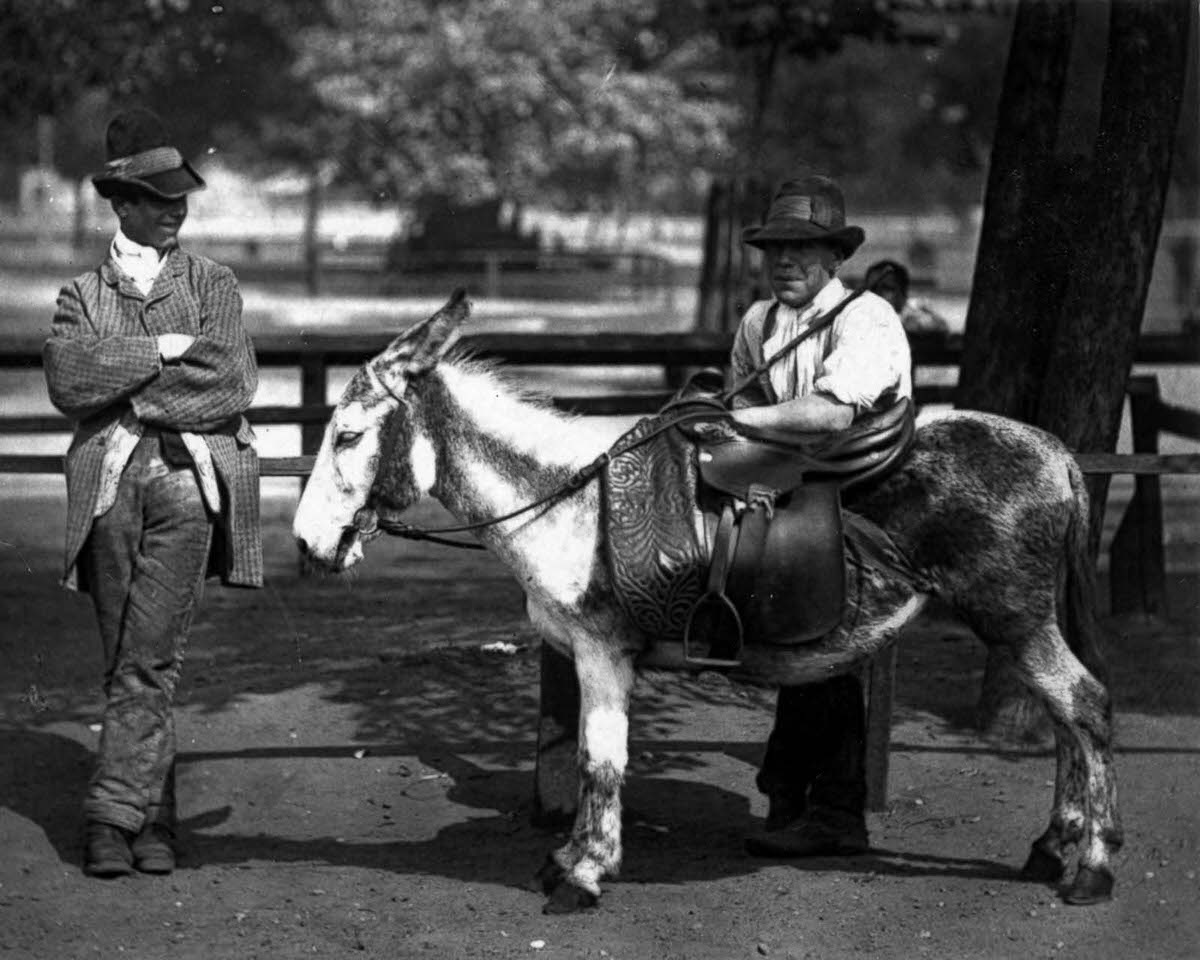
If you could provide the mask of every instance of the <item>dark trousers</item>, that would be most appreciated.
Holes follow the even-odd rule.
[[[174,823],[174,784],[175,734],[172,705],[192,616],[202,591],[213,528],[192,467],[164,463],[159,437],[152,432],[141,439],[121,477],[114,506],[96,520],[82,554],[103,646],[105,705],[97,765],[84,799],[85,818],[137,832],[145,822]]]
[[[756,781],[760,790],[798,813],[807,809],[815,815],[850,815],[861,819],[866,805],[865,709],[861,681],[854,675],[842,675],[817,684],[781,688],[777,701],[775,724],[768,740],[764,760]]]

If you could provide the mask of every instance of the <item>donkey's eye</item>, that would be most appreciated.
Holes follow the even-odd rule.
[[[343,448],[351,446],[358,442],[363,435],[363,431],[341,431],[336,434],[335,441],[336,448]]]

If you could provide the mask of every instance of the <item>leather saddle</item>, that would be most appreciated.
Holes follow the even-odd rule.
[[[692,611],[684,638],[685,659],[698,665],[731,666],[739,663],[747,633],[762,642],[803,643],[828,633],[841,621],[845,599],[845,539],[861,532],[861,524],[846,530],[841,505],[841,492],[873,483],[890,473],[910,449],[915,434],[912,401],[901,398],[863,416],[845,431],[806,435],[739,427],[737,436],[696,444],[702,499],[719,512],[705,591]]]
[[[653,420],[645,421],[629,435],[638,446],[612,462],[605,480],[610,564],[619,598],[637,623],[652,636],[683,639],[685,659],[696,666],[732,667],[740,663],[747,636],[755,643],[800,644],[825,635],[841,621],[845,599],[845,540],[862,537],[865,522],[844,524],[840,492],[878,481],[901,462],[915,438],[912,401],[903,397],[861,417],[845,432],[812,434],[729,427],[729,415],[723,404],[705,390],[703,377],[690,384]],[[641,440],[666,418],[676,418],[680,424],[652,444]],[[697,508],[703,516],[703,546],[687,536]]]

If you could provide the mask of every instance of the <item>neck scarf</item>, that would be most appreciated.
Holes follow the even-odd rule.
[[[827,327],[802,341],[769,369],[768,376],[778,403],[811,394],[823,360],[831,329]],[[763,342],[763,360],[768,360],[775,356],[784,345],[800,333],[807,324],[836,306],[846,295],[846,287],[836,277],[822,288],[806,307],[792,308],[778,301],[774,328],[768,339]]]
[[[114,261],[123,273],[131,279],[137,288],[144,296],[148,295],[166,259],[155,248],[133,242],[119,228],[112,243],[111,252]]]

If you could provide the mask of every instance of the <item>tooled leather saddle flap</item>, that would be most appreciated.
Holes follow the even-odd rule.
[[[672,429],[636,443],[653,433],[660,420],[654,417],[640,422],[618,445],[628,451],[613,459],[601,477],[607,564],[619,602],[634,624],[652,640],[683,641],[693,612],[706,593],[720,515],[729,505],[729,497],[701,482],[696,445],[682,430]],[[729,546],[728,575],[719,587],[736,608],[749,643],[801,643],[823,635],[840,621],[844,596],[843,535],[836,483],[805,484],[775,501],[769,512],[759,508],[739,511]]]

